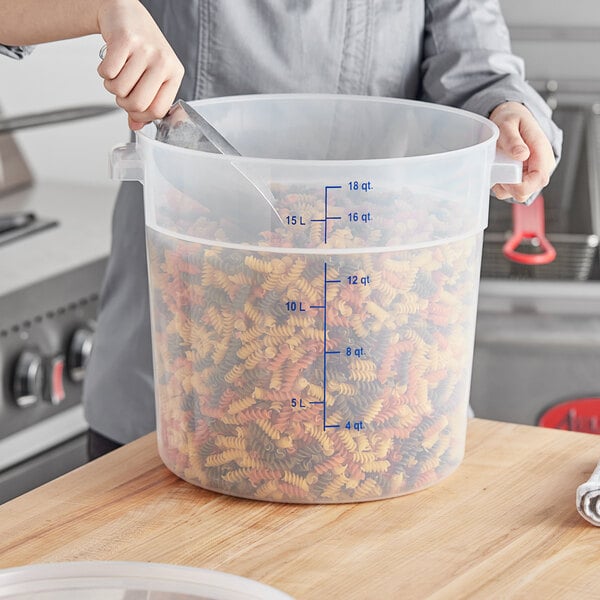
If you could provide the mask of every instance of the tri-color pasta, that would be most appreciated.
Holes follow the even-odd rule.
[[[435,238],[435,220],[419,211],[418,198],[376,212],[378,199],[373,199],[373,224],[340,223],[330,227],[326,246],[323,242],[323,225],[278,228],[262,233],[251,249],[230,244],[236,224],[212,221],[206,214],[178,211],[178,198],[173,196],[173,212],[161,216],[162,227],[214,242],[186,241],[149,228],[147,232],[151,294],[159,450],[166,465],[179,476],[206,489],[254,499],[307,503],[350,502],[377,499],[415,491],[450,474],[463,456],[481,241],[478,236],[405,250],[385,250],[406,238],[407,229],[416,241]],[[319,191],[303,194],[279,192],[279,214],[302,214],[306,223],[320,214]],[[323,298],[325,262],[328,266],[328,278],[340,283],[327,285],[327,322],[324,328]],[[286,252],[286,248],[311,248],[313,252]],[[441,206],[437,220],[452,219]],[[327,355],[327,372],[324,378],[324,350],[340,353]],[[356,275],[365,284],[350,284],[347,277]],[[303,311],[289,309],[290,302],[302,303]],[[347,252],[332,254],[330,248],[347,248]],[[360,247],[379,247],[378,251],[363,252]],[[326,395],[326,424],[322,403]],[[192,204],[183,198],[180,206]]]

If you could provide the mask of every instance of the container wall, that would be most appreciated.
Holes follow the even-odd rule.
[[[451,473],[462,460],[473,346],[481,236],[411,251],[333,255],[262,252],[182,241],[148,229],[159,448],[164,462],[176,475],[205,488],[248,498],[307,503],[371,500],[411,492],[433,484]]]
[[[437,137],[427,108],[420,128],[417,108],[411,104],[394,121],[388,102],[367,121],[362,102],[351,111],[332,103],[310,105],[296,120],[287,103],[260,117],[244,110],[211,114],[208,105],[206,114],[240,150],[264,156],[286,156],[286,160],[232,158],[169,147],[140,136],[146,168],[145,193],[159,448],[163,461],[176,475],[205,488],[242,497],[285,502],[319,503],[373,500],[420,490],[451,474],[463,457],[482,241],[486,217],[493,142],[440,155],[433,152],[479,142],[486,128],[476,119],[473,126],[456,127],[466,118],[449,118]],[[305,133],[321,117],[313,139]],[[330,160],[293,160],[307,156]]]

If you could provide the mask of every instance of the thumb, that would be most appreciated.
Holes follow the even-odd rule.
[[[144,127],[146,123],[136,121],[131,118],[131,116],[128,116],[128,125],[130,130],[135,131],[136,131]]]
[[[521,135],[519,128],[519,121],[516,119],[511,119],[499,124],[500,133],[497,145],[504,153],[516,160],[524,162],[530,157],[530,151],[528,146]]]

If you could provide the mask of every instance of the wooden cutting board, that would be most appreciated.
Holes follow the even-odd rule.
[[[431,488],[404,497],[359,504],[303,506],[265,503],[228,497],[198,489],[178,479],[163,466],[157,454],[154,433],[0,507],[0,568],[40,562],[95,560],[143,561],[179,564],[221,570],[257,580],[280,589],[299,599],[492,598],[600,598],[600,529],[587,524],[575,510],[575,489],[589,477],[600,456],[600,436],[473,419],[469,424],[466,459],[453,475]]]

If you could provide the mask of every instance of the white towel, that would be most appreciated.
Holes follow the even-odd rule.
[[[589,480],[581,485],[577,488],[576,499],[577,509],[581,516],[594,525],[600,527],[600,462],[599,462]]]

